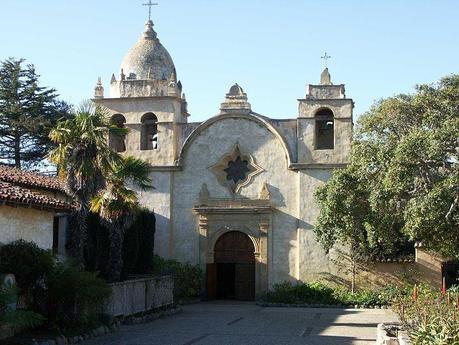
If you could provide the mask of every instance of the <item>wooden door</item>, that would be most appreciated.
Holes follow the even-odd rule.
[[[253,300],[255,295],[255,268],[253,263],[246,264],[235,264],[235,299],[240,300]]]
[[[217,277],[216,264],[207,264],[206,277],[206,281],[207,297],[210,299],[215,299],[216,297]]]
[[[236,231],[232,231],[224,234],[217,240],[214,250],[214,261],[217,267],[215,287],[217,298],[225,298],[243,300],[253,300],[255,288],[255,265],[254,246],[252,241],[246,234]]]

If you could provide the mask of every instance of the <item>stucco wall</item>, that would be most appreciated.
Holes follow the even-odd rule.
[[[171,199],[171,181],[172,177],[171,172],[165,172],[157,171],[151,173],[150,176],[152,183],[153,189],[149,189],[145,191],[137,190],[140,204],[155,213],[156,223],[154,250],[155,254],[159,255],[165,258],[170,258],[170,249],[172,237],[172,230],[170,227],[170,219],[171,215],[170,211]]]
[[[313,230],[314,225],[319,214],[319,208],[314,198],[314,194],[317,188],[328,180],[331,175],[331,170],[327,169],[311,169],[299,171],[299,177],[298,188],[301,192],[299,196],[298,209],[299,216],[298,239],[300,244],[298,254],[299,258],[298,277],[300,281],[309,281],[321,279],[334,280],[338,279],[339,267],[339,259],[336,250],[332,250],[330,254],[326,254],[322,247],[316,240]]]
[[[174,245],[173,256],[182,261],[187,261],[198,264],[199,260],[199,236],[197,230],[197,217],[191,209],[196,205],[202,184],[206,182],[211,198],[232,198],[231,193],[224,187],[219,184],[215,176],[208,168],[216,163],[234,147],[237,143],[242,153],[249,154],[255,158],[257,164],[265,170],[261,173],[255,176],[252,183],[242,189],[237,198],[257,199],[264,183],[268,185],[271,195],[271,202],[275,209],[272,216],[272,228],[268,235],[269,246],[268,251],[269,279],[270,283],[287,279],[294,280],[296,275],[297,259],[296,253],[297,241],[296,231],[297,227],[297,172],[288,170],[287,155],[278,138],[264,126],[252,120],[233,118],[225,118],[214,123],[205,129],[197,136],[184,153],[183,162],[183,170],[174,173],[174,184],[173,191],[174,197],[173,212]]]
[[[0,206],[0,243],[8,243],[17,240],[22,239],[35,242],[38,246],[44,249],[51,249],[53,242],[53,223],[54,213],[30,208],[4,206]]]

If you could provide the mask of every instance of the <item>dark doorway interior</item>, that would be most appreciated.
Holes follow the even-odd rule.
[[[207,286],[209,298],[229,299],[244,300],[253,300],[255,295],[255,264],[254,247],[250,238],[245,233],[234,231],[223,234],[218,240],[214,249],[214,264],[209,264],[207,271]]]
[[[235,265],[237,264],[231,263],[218,263],[216,268],[217,276],[217,288],[216,290],[218,299],[235,299]]]
[[[448,289],[453,286],[458,285],[459,285],[459,262],[444,262],[442,266],[442,279],[446,289]]]

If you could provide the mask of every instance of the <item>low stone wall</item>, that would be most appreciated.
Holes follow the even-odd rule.
[[[111,284],[112,290],[112,295],[110,300],[106,307],[105,312],[113,316],[127,316],[166,306],[174,304],[173,295],[174,282],[172,276],[163,276],[161,277],[155,277],[130,280]]]

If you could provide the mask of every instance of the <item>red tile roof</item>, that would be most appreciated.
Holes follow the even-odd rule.
[[[64,192],[65,188],[64,184],[55,177],[46,176],[41,174],[28,171],[25,171],[4,165],[0,165],[0,181],[9,182],[18,185],[32,188],[37,189],[41,189],[53,191],[57,191]]]
[[[8,182],[0,181],[0,203],[29,206],[31,207],[58,210],[71,210],[73,207],[71,203],[46,195],[31,190]]]
[[[64,186],[58,179],[33,172],[25,171],[3,165],[0,165],[0,204],[20,205],[30,207],[49,209],[56,211],[60,210],[63,211],[72,209],[73,207],[71,203],[53,196],[47,195],[39,191],[41,190],[60,194],[65,197]]]

